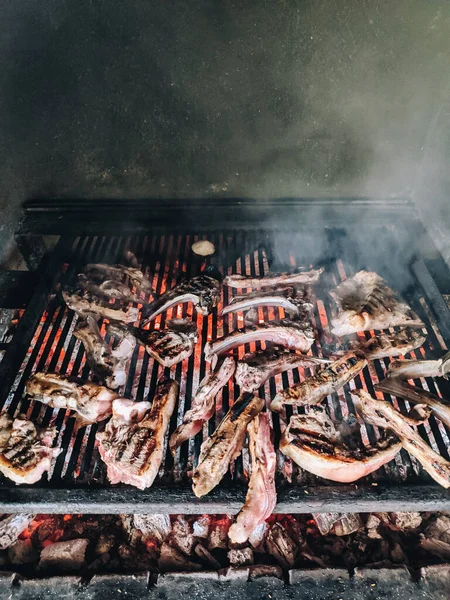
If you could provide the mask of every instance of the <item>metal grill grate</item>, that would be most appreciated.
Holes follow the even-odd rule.
[[[13,383],[0,400],[2,407],[12,415],[22,412],[36,422],[47,426],[52,420],[59,429],[55,444],[64,449],[54,463],[48,478],[33,486],[16,488],[6,479],[0,481],[0,503],[3,511],[13,512],[24,507],[57,512],[88,511],[94,512],[121,511],[130,506],[135,510],[173,512],[182,505],[182,512],[235,512],[242,501],[249,464],[248,451],[244,450],[218,489],[204,499],[196,500],[190,490],[190,472],[198,457],[202,440],[212,432],[240,391],[231,380],[217,399],[215,415],[199,434],[180,448],[174,459],[167,450],[155,486],[143,492],[124,486],[109,486],[95,440],[95,434],[104,424],[93,425],[74,433],[74,420],[63,410],[58,411],[22,398],[26,379],[36,371],[56,372],[90,378],[83,347],[71,333],[78,317],[60,301],[59,287],[74,281],[81,265],[90,262],[120,262],[124,249],[129,247],[141,260],[141,268],[152,278],[156,295],[173,286],[178,276],[194,276],[206,265],[194,257],[190,249],[194,241],[207,238],[215,244],[217,252],[205,262],[219,268],[222,272],[261,275],[281,267],[310,266],[320,254],[325,273],[315,290],[313,323],[317,339],[311,350],[313,355],[322,356],[322,345],[332,340],[328,327],[331,311],[329,290],[362,267],[375,270],[395,288],[401,287],[405,296],[427,326],[428,336],[423,346],[413,354],[418,357],[437,358],[446,350],[449,340],[445,317],[438,309],[442,298],[424,263],[416,256],[403,260],[395,248],[396,230],[382,227],[376,237],[388,249],[391,244],[397,261],[389,263],[341,230],[324,230],[319,244],[303,232],[288,235],[264,230],[244,231],[215,231],[199,235],[153,235],[132,237],[79,237],[64,241],[70,249],[70,258],[57,273],[53,294],[41,314],[31,342]],[[378,510],[411,506],[450,505],[448,493],[438,488],[417,462],[402,450],[392,462],[355,485],[341,486],[326,482],[302,470],[278,452],[277,475],[280,502],[278,511],[342,510],[345,506],[355,506],[350,510],[365,510],[375,501]],[[199,340],[194,355],[166,372],[180,382],[180,397],[178,407],[170,422],[169,436],[179,423],[209,365],[204,362],[203,349],[206,342],[243,325],[243,315],[230,314],[223,318],[217,314],[235,291],[224,287],[220,306],[208,317],[198,316],[191,304],[178,306],[157,318],[151,326],[163,329],[166,320],[174,316],[188,316],[198,323]],[[158,377],[165,370],[140,347],[136,345],[123,395],[138,400],[152,399]],[[338,419],[355,412],[349,388],[362,386],[375,395],[373,385],[383,378],[390,359],[373,361],[355,380],[327,399],[330,415]],[[449,431],[433,417],[418,430],[425,440],[448,459]],[[305,370],[298,369],[274,377],[259,392],[268,402],[278,390],[292,384],[309,373]],[[450,397],[449,383],[427,380],[414,381],[420,386],[444,397]],[[298,409],[289,408],[279,416],[272,414],[275,437],[278,443],[281,425]],[[264,320],[284,317],[283,309],[260,308],[259,319]],[[235,350],[236,357],[265,345],[257,342]],[[379,434],[368,425],[362,439],[373,442]],[[408,403],[393,399],[400,410],[407,410]],[[366,340],[376,331],[358,335]]]

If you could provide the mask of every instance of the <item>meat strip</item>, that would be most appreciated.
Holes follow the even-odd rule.
[[[64,290],[62,295],[68,307],[79,315],[83,317],[88,314],[92,314],[105,319],[127,323],[133,323],[138,320],[139,309],[131,306],[127,307],[117,307],[114,305],[102,302],[97,296],[87,294],[83,296],[76,292],[74,293]]]
[[[236,274],[226,276],[223,281],[224,285],[234,288],[249,288],[272,287],[290,285],[301,285],[318,283],[317,282],[325,269],[321,268],[320,269],[304,270],[288,273],[275,273],[269,274],[263,277],[252,277]]]
[[[429,473],[432,478],[445,488],[450,487],[450,463],[430,448],[421,437],[416,430],[409,426],[404,416],[386,401],[374,399],[368,393],[363,390],[356,390],[351,393],[359,400],[357,408],[364,420],[379,428],[393,431],[398,438],[400,438],[403,447],[422,464],[423,468]]]
[[[220,482],[227,471],[231,462],[238,456],[244,445],[246,436],[247,426],[263,408],[264,402],[261,398],[243,393],[236,401],[225,416],[213,434],[202,443],[198,464],[193,475],[193,491],[197,497],[203,496],[211,491]]]
[[[443,377],[447,378],[447,375],[450,371],[450,352],[447,352],[441,359],[435,360],[422,360],[408,359],[392,361],[388,368],[387,377],[391,378],[412,379],[427,377]]]
[[[169,443],[171,451],[174,454],[180,445],[197,434],[201,429],[204,423],[212,417],[215,411],[215,398],[220,391],[227,383],[232,376],[235,370],[235,360],[231,357],[226,357],[219,366],[202,380],[192,402],[191,408],[184,414],[183,421],[177,428],[172,435]]]
[[[248,426],[249,440],[249,448],[251,460],[251,471],[248,489],[244,506],[238,514],[229,531],[229,537],[232,542],[238,544],[245,543],[253,531],[271,515],[275,507],[277,498],[275,482],[276,460],[276,455],[273,443],[273,435],[270,424],[270,419],[268,413],[259,413]]]
[[[406,327],[400,331],[396,331],[392,333],[382,333],[362,344],[361,350],[369,360],[373,360],[388,357],[394,357],[403,355],[421,346],[426,341],[426,335],[419,329]]]
[[[282,308],[289,314],[291,318],[300,317],[305,319],[310,317],[313,308],[313,304],[305,299],[304,294],[297,294],[295,290],[291,288],[291,291],[286,292],[282,290],[266,291],[260,291],[243,296],[236,296],[230,300],[230,304],[223,309],[221,313],[223,315],[240,311],[243,312],[255,309],[261,306],[277,306]]]

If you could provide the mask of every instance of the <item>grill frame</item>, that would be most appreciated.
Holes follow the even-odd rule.
[[[304,234],[310,236],[320,228],[329,232],[350,231],[353,223],[364,223],[365,227],[376,230],[386,224],[408,230],[413,239],[428,237],[409,200],[383,202],[366,199],[331,199],[327,200],[283,199],[259,204],[249,201],[220,202],[208,215],[204,213],[213,206],[209,201],[184,202],[174,201],[157,209],[154,203],[134,202],[135,216],[124,224],[117,218],[125,213],[125,204],[118,202],[110,202],[111,218],[103,218],[109,211],[103,204],[101,212],[93,203],[35,202],[27,204],[17,235],[22,249],[29,253],[29,264],[39,261],[40,236],[59,232],[61,238],[54,250],[40,262],[39,271],[40,282],[19,324],[18,329],[0,365],[0,399],[5,398],[14,381],[31,340],[27,343],[30,333],[38,326],[41,315],[47,304],[47,296],[58,278],[61,264],[69,259],[75,237],[93,234],[100,236],[145,234],[150,237],[165,232],[170,221],[170,233],[183,235],[194,226],[199,233],[226,222],[227,230],[236,228],[245,239],[246,232],[259,230],[276,214],[272,230],[300,234],[294,223],[303,223],[307,214],[309,227]],[[233,513],[239,510],[245,495],[245,487],[228,482],[204,498],[196,499],[189,488],[174,485],[153,487],[143,491],[122,487],[87,486],[83,487],[33,486],[29,488],[0,486],[0,509],[9,513],[26,511],[61,513],[80,512],[103,513],[114,512],[215,513]],[[394,486],[377,484],[370,486],[306,486],[279,489],[276,511],[281,513],[398,511],[403,510],[448,510],[450,506],[450,493],[435,485],[408,485]],[[450,312],[438,286],[419,250],[414,250],[411,270],[422,288],[430,309],[448,346],[450,339]],[[329,255],[349,255],[349,260],[360,260],[352,256],[352,249],[342,247],[342,236],[333,234]],[[282,266],[279,256],[268,256],[273,271]],[[233,260],[243,255],[236,241],[236,252],[229,254]],[[201,360],[200,377],[204,374],[205,364]],[[271,235],[266,228],[262,235]],[[438,269],[446,269],[441,263]]]

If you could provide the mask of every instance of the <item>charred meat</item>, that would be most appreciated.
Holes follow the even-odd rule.
[[[305,298],[306,294],[298,293],[292,288],[285,290],[261,291],[255,292],[242,296],[236,296],[231,299],[230,304],[223,309],[221,313],[223,315],[240,311],[245,312],[263,306],[270,306],[281,307],[289,314],[291,318],[300,317],[305,319],[310,317],[314,305]]]
[[[309,350],[314,341],[314,333],[311,326],[308,322],[284,319],[279,321],[273,321],[235,330],[227,336],[205,345],[205,357],[207,361],[211,361],[215,355],[220,355],[234,348],[244,344],[263,340],[272,342],[272,343],[305,353]]]
[[[88,314],[95,315],[99,318],[105,318],[109,320],[127,323],[134,323],[138,317],[138,308],[130,306],[126,307],[113,305],[103,301],[99,298],[91,294],[80,295],[78,291],[72,292],[65,290],[62,293],[65,302],[70,309],[75,311],[79,315],[84,317]]]
[[[339,336],[375,329],[379,330],[397,326],[405,326],[424,327],[423,323],[417,316],[412,314],[411,308],[392,290],[380,276],[373,272],[361,271],[354,276],[346,280],[330,293],[337,305],[339,313],[332,321],[332,333]]]
[[[428,406],[436,417],[443,422],[446,426],[450,428],[450,405],[447,401],[428,391],[418,387],[410,385],[406,382],[395,378],[389,378],[375,385],[375,389],[384,393],[403,398],[415,404]]]
[[[282,372],[300,367],[305,368],[309,368],[321,365],[327,364],[331,361],[298,354],[277,345],[272,348],[258,351],[244,355],[237,363],[235,379],[240,387],[241,391],[254,392],[260,388],[268,379]]]
[[[143,326],[173,306],[189,302],[194,304],[198,313],[204,316],[208,315],[218,303],[220,296],[220,283],[215,279],[205,275],[201,275],[185,281],[182,281],[155,300],[146,307],[143,312]]]
[[[393,333],[382,333],[376,337],[369,340],[362,345],[361,349],[367,358],[371,360],[387,357],[396,357],[407,353],[421,346],[426,339],[426,336],[421,330],[408,327]]]
[[[319,269],[305,270],[300,270],[289,273],[274,273],[261,277],[254,277],[236,274],[225,277],[223,283],[229,287],[242,289],[247,288],[275,287],[280,286],[313,284],[317,283],[323,271],[323,267]]]
[[[0,472],[17,484],[31,484],[39,481],[44,473],[49,471],[53,459],[59,454],[60,450],[51,447],[56,432],[55,428],[39,429],[23,415],[13,418],[5,413],[0,416]]]
[[[344,428],[339,428],[330,418],[322,407],[311,407],[310,412],[306,414],[292,416],[289,424],[280,441],[280,450],[302,468],[323,478],[344,483],[353,482],[369,474],[392,460],[401,448],[401,442],[393,435],[386,435],[381,437],[375,446],[365,446],[361,441],[360,437],[353,432],[351,426],[347,432]]]
[[[422,360],[408,359],[392,361],[388,368],[387,377],[391,378],[412,379],[427,377],[443,377],[447,378],[447,375],[450,371],[450,352],[444,355],[441,359],[435,360]]]
[[[198,336],[196,324],[187,319],[175,319],[167,321],[167,327],[163,330],[155,330],[151,331],[143,329],[134,329],[134,333],[138,341],[145,347],[147,352],[158,362],[165,367],[170,367],[180,362],[191,355],[198,340]]]
[[[197,497],[203,496],[211,491],[221,481],[228,469],[230,464],[240,453],[244,445],[246,436],[247,426],[263,408],[264,402],[260,397],[244,394],[239,397],[225,416],[215,431],[202,445],[198,464],[193,475],[193,491]]]
[[[42,373],[36,373],[26,382],[26,392],[32,399],[57,409],[74,410],[76,421],[78,427],[101,421],[109,417],[112,412],[112,403],[119,396],[105,387],[92,383],[82,383],[60,374]]]
[[[357,409],[365,421],[379,428],[393,431],[397,437],[401,440],[403,448],[407,451],[419,461],[432,478],[445,488],[450,487],[450,463],[431,449],[417,432],[417,431],[410,426],[407,419],[391,405],[385,401],[372,398],[368,393],[363,390],[355,390],[352,394],[359,400]]]
[[[277,498],[275,482],[276,456],[273,443],[273,437],[268,413],[259,413],[248,426],[249,440],[249,448],[251,460],[251,472],[248,489],[244,506],[238,514],[229,531],[229,537],[232,542],[238,544],[245,543],[253,531],[271,515],[275,507]]]
[[[144,293],[148,295],[152,293],[151,283],[139,269],[130,266],[118,265],[110,265],[99,263],[86,265],[83,271],[78,277],[78,285],[96,295],[128,301],[139,301],[139,299],[133,291],[133,287],[137,289],[137,293]]]
[[[106,426],[105,431],[97,434],[100,455],[107,467],[107,473],[109,481],[114,484],[122,482],[143,489],[150,487],[156,477],[162,461],[164,450],[164,441],[169,424],[170,418],[175,408],[179,387],[178,383],[170,379],[163,379],[158,384],[152,405],[148,402],[135,402],[123,398],[113,401],[113,416]]]
[[[271,409],[275,411],[280,411],[284,405],[312,405],[317,404],[323,400],[326,396],[338,390],[355,377],[361,370],[367,366],[367,360],[364,355],[358,352],[350,352],[315,375],[307,378],[303,381],[292,386],[278,393],[273,400],[271,404]]]
[[[182,422],[171,436],[169,444],[172,454],[183,443],[197,434],[201,429],[204,423],[210,419],[213,415],[215,410],[215,398],[220,391],[227,383],[232,376],[235,370],[235,360],[231,357],[225,357],[222,363],[216,367],[216,369],[202,380],[192,402],[191,408],[185,414]]]

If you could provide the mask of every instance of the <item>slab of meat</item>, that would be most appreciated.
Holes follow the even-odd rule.
[[[235,360],[231,357],[226,357],[220,365],[202,380],[196,393],[192,401],[191,408],[184,414],[183,421],[177,428],[170,438],[170,449],[174,454],[178,447],[187,440],[195,436],[201,429],[204,423],[212,417],[215,411],[215,398],[220,391],[227,383],[232,376],[235,370]]]
[[[272,342],[274,344],[307,353],[314,341],[314,333],[310,323],[301,321],[293,321],[286,319],[278,321],[273,321],[243,328],[237,329],[227,336],[219,339],[213,342],[208,342],[205,346],[205,358],[209,363],[214,356],[222,354],[234,348],[244,344],[263,340]]]
[[[269,349],[261,350],[246,354],[237,363],[235,379],[239,386],[241,391],[252,392],[256,391],[270,378],[278,374],[298,367],[309,368],[320,365],[329,364],[329,360],[316,358],[298,354],[294,351],[288,350],[282,347],[275,346]]]
[[[145,325],[160,314],[166,311],[171,307],[183,303],[192,302],[195,306],[198,313],[204,316],[208,315],[218,303],[220,296],[220,283],[214,278],[205,275],[201,275],[182,282],[166,292],[143,309],[143,321],[140,325]]]
[[[388,378],[375,385],[375,389],[384,393],[403,398],[415,404],[424,405],[428,406],[437,418],[439,418],[446,426],[450,428],[450,405],[447,401],[428,391],[418,387],[410,385],[406,382],[395,378]]]
[[[443,377],[447,378],[447,375],[450,371],[450,352],[444,355],[441,359],[435,360],[422,360],[408,359],[392,361],[389,365],[387,375],[390,378],[413,379],[425,377]]]
[[[403,355],[421,346],[426,339],[426,335],[421,330],[408,327],[393,333],[382,333],[371,339],[361,345],[361,350],[369,360],[379,359],[386,357],[394,357]]]
[[[248,425],[263,408],[264,402],[260,397],[244,394],[239,397],[230,409],[214,432],[202,445],[198,464],[193,475],[193,490],[196,496],[200,497],[210,492],[220,482],[227,471],[231,462],[238,456],[244,445]]]
[[[292,416],[289,424],[280,441],[280,450],[302,468],[323,478],[344,483],[353,482],[369,474],[392,460],[401,448],[401,442],[393,435],[384,435],[375,446],[364,446],[359,436],[355,435],[355,426],[359,428],[356,422],[346,431],[345,427],[339,429],[338,425],[333,422],[322,407],[311,407],[310,412],[306,414]]]
[[[378,330],[398,326],[405,326],[424,327],[423,323],[417,316],[412,314],[411,308],[403,301],[397,293],[392,290],[380,276],[373,272],[361,271],[354,276],[344,281],[330,293],[337,305],[339,313],[335,318],[331,320],[333,334],[340,336],[374,329]]]
[[[379,428],[393,431],[397,437],[401,440],[403,447],[422,464],[423,468],[441,485],[446,488],[450,487],[450,463],[430,448],[417,432],[409,424],[407,418],[386,401],[374,399],[368,393],[363,390],[356,390],[351,393],[360,401],[356,406],[358,411],[364,420]]]
[[[271,515],[275,507],[277,498],[275,484],[276,456],[273,444],[273,437],[268,413],[259,413],[248,426],[249,440],[249,448],[251,460],[251,471],[248,490],[244,506],[238,514],[229,531],[229,538],[234,543],[241,544],[246,542],[253,531]]]
[[[113,404],[113,416],[106,426],[105,431],[97,434],[100,455],[107,467],[108,480],[113,484],[123,482],[141,489],[149,488],[155,479],[161,464],[164,452],[164,441],[169,424],[170,418],[175,408],[179,387],[178,383],[170,379],[162,379],[158,383],[152,405],[148,402],[135,402],[131,400],[121,399],[115,400]]]
[[[148,295],[152,293],[152,288],[151,283],[141,270],[130,266],[118,265],[109,265],[101,263],[94,263],[85,265],[82,273],[78,275],[78,284],[82,287],[89,290],[94,294],[111,298],[135,301],[140,301],[132,291],[132,287],[136,287],[138,293],[142,292]]]
[[[355,352],[349,352],[341,358],[336,361],[313,376],[308,377],[303,381],[292,386],[278,393],[274,398],[271,404],[271,409],[275,411],[280,411],[284,405],[312,405],[317,404],[323,400],[326,396],[341,388],[358,374],[361,370],[367,366],[367,360],[362,353]]]
[[[275,273],[269,274],[263,277],[254,277],[243,275],[234,274],[225,277],[223,283],[229,287],[242,289],[247,288],[273,287],[291,285],[298,285],[313,284],[317,282],[324,269],[322,268],[315,270],[304,270],[288,273]]]
[[[78,427],[104,420],[112,414],[112,402],[120,396],[105,387],[92,383],[83,383],[60,374],[44,373],[36,373],[26,382],[26,392],[32,399],[52,407],[73,410],[75,414],[76,423]]]
[[[127,323],[134,323],[138,318],[139,311],[137,307],[127,306],[129,307],[117,306],[104,302],[96,296],[89,294],[81,295],[76,291],[73,293],[63,289],[62,295],[66,304],[70,309],[75,311],[79,315],[83,317],[88,314],[95,315],[99,318],[105,318],[109,320]]]
[[[31,484],[40,480],[43,474],[50,469],[52,460],[60,453],[59,449],[51,447],[56,432],[54,428],[39,429],[22,414],[14,419],[4,412],[0,417],[0,471],[7,477],[18,484]]]
[[[160,330],[156,330],[134,329],[135,336],[140,343],[145,346],[147,352],[157,361],[164,366],[167,367],[177,364],[192,354],[198,339],[197,325],[188,319],[174,319],[167,321],[166,329]]]
[[[231,299],[230,304],[223,309],[221,313],[223,315],[240,311],[245,312],[261,306],[275,306],[283,308],[289,314],[291,318],[298,317],[305,319],[310,317],[313,308],[313,304],[305,298],[306,294],[301,292],[297,293],[295,289],[291,288],[287,290],[258,291],[242,296],[236,296]]]

